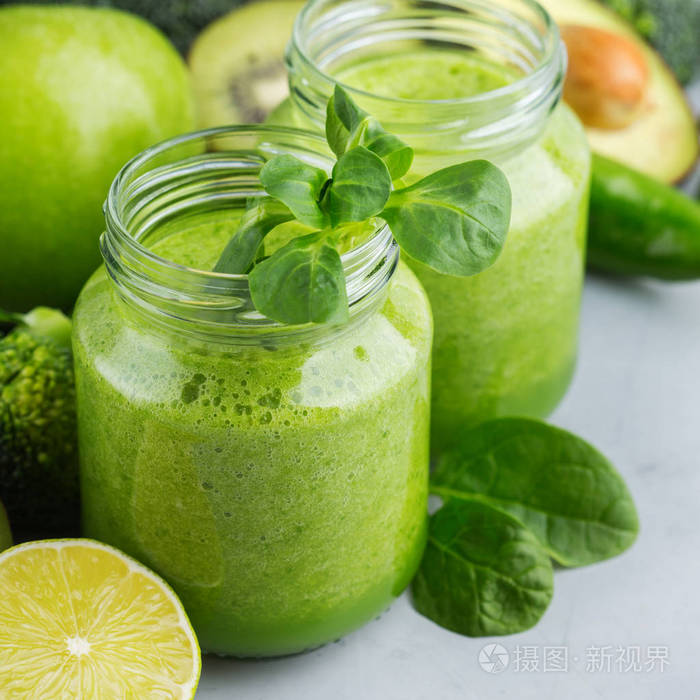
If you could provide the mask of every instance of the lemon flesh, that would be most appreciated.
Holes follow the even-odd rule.
[[[9,700],[17,698],[70,698],[80,700],[126,699],[151,700],[189,699],[194,696],[201,669],[201,659],[196,638],[182,606],[173,591],[157,576],[134,560],[115,549],[91,540],[76,539],[33,542],[8,549],[0,555],[0,697]]]

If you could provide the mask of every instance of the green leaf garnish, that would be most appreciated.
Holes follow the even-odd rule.
[[[634,542],[638,532],[638,518],[633,500],[621,476],[604,456],[584,440],[563,430],[536,420],[513,418],[505,418],[484,423],[462,436],[459,449],[441,456],[431,477],[431,490],[446,500],[478,500],[511,514],[528,527],[555,560],[564,566],[579,566],[594,563],[619,554]]]
[[[249,276],[251,296],[257,310],[267,316],[286,324],[323,323],[331,322],[340,323],[347,321],[348,311],[344,272],[340,256],[329,236],[327,231],[318,231],[292,240],[253,268]]]
[[[348,151],[340,157],[333,168],[332,179],[328,194],[328,208],[332,227],[345,223],[363,221],[381,213],[391,191],[391,178],[388,170],[381,158],[362,146],[358,146]]]
[[[349,138],[349,130],[342,121],[336,110],[335,103],[335,95],[329,99],[327,106],[325,129],[326,140],[333,153],[338,157],[342,156],[346,151]]]
[[[304,224],[294,219],[281,223],[273,228],[265,237],[264,241],[258,256],[260,259],[271,256],[274,252],[294,239],[314,232],[317,230]]]
[[[278,207],[265,200],[246,213],[214,270],[225,273],[249,272],[251,292],[256,309],[270,318],[285,323],[342,322],[348,318],[347,293],[338,247],[349,239],[345,232],[350,224],[358,231],[376,228],[373,218],[386,220],[405,253],[444,274],[471,276],[496,261],[504,242],[510,218],[510,190],[506,179],[499,169],[485,161],[476,161],[440,170],[408,187],[391,190],[410,169],[414,151],[397,137],[385,131],[378,121],[360,108],[342,88],[337,85],[327,107],[326,140],[337,158],[330,174],[289,154],[272,157],[259,172],[262,186]],[[267,259],[261,259],[262,241],[274,229],[273,239],[286,242]]]
[[[279,225],[294,219],[294,215],[287,206],[271,198],[267,197],[253,202],[242,216],[237,230],[227,244],[213,271],[231,274],[243,274],[247,272],[255,260],[256,256],[266,234]]]
[[[510,218],[510,189],[505,175],[488,161],[478,160],[449,167],[434,173],[408,187],[393,191],[381,215],[388,223],[396,240],[404,251],[417,260],[444,274],[466,276],[478,273],[495,262],[504,244]]]
[[[428,541],[421,565],[412,585],[413,601],[418,611],[443,627],[468,636],[504,635],[525,631],[538,622],[550,603],[553,593],[553,569],[549,557],[537,540],[518,520],[504,512],[478,502],[454,502],[442,506],[430,519]]]
[[[397,137],[386,132],[377,120],[358,107],[350,97],[340,86],[336,85],[333,95],[329,101],[327,109],[326,132],[327,143],[339,158],[350,149],[359,146],[364,146],[385,161],[393,181],[404,176],[409,170],[413,160],[413,150]]]
[[[367,112],[363,110],[357,105],[343,88],[336,84],[332,98],[335,113],[346,129],[351,134],[359,128],[362,122],[370,116]]]
[[[403,142],[395,136],[384,132],[379,133],[366,144],[366,147],[381,158],[385,163],[389,171],[392,181],[402,178],[410,169],[413,159],[413,150]]]
[[[336,85],[334,92],[328,103],[326,117],[326,137],[329,145],[337,157],[342,156],[348,149],[348,145],[352,139],[357,140],[359,131],[362,124],[369,115],[358,107],[343,89]]]
[[[604,560],[625,550],[637,538],[638,522],[635,506],[623,480],[604,456],[580,437],[533,419],[505,418],[486,422],[462,434],[458,449],[442,456],[430,478],[430,492],[442,498],[443,506],[430,518],[428,544],[412,588],[415,605],[420,612],[446,628],[471,636],[515,633],[530,628],[544,612],[552,595],[552,559],[566,566],[578,566]]]
[[[275,156],[264,165],[260,172],[260,181],[268,194],[284,203],[293,213],[296,219],[309,226],[317,228],[324,228],[328,222],[327,215],[320,209],[319,202],[324,186],[328,178],[326,173],[319,168],[312,166],[289,154]]]

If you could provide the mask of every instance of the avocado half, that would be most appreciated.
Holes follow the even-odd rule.
[[[283,55],[285,47],[291,37],[294,19],[305,3],[300,0],[257,0],[234,10],[212,23],[198,36],[189,53],[188,62],[192,74],[199,124],[202,128],[238,123],[254,123],[264,121],[267,116],[289,93]]]
[[[660,55],[645,42],[628,22],[594,0],[539,0],[560,26],[577,25],[594,27],[620,35],[635,43],[646,59],[649,71],[649,80],[645,105],[642,112],[633,123],[623,129],[609,130],[585,127],[592,150],[669,184],[679,181],[690,171],[698,157],[698,136],[693,116],[682,89]]]

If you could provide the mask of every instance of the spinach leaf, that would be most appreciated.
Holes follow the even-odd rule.
[[[507,179],[497,167],[486,161],[476,160],[442,169],[405,188],[393,191],[381,216],[386,220],[402,250],[415,259],[444,274],[464,276],[478,273],[495,262],[505,241],[510,219],[511,194]]]
[[[465,433],[458,449],[441,457],[431,477],[431,491],[450,501],[478,501],[507,512],[527,526],[556,561],[566,566],[582,566],[617,555],[633,544],[638,532],[638,518],[633,500],[622,478],[606,458],[581,438],[540,421],[517,418],[504,418],[484,423]]]
[[[412,585],[413,601],[418,611],[443,627],[468,636],[504,635],[525,631],[537,623],[550,603],[553,593],[553,572],[550,558],[535,537],[516,519],[504,512],[479,502],[450,500],[430,518],[428,541],[423,559]]]
[[[257,252],[266,234],[277,226],[294,218],[292,212],[283,204],[271,198],[267,197],[252,202],[241,218],[236,231],[226,246],[214,268],[215,272],[231,274],[243,274],[247,272],[255,260]]]
[[[287,324],[319,323],[332,322],[341,323],[347,321],[348,309],[344,272],[339,254],[325,231],[318,231],[294,239],[276,251],[268,258],[256,265],[249,274],[250,289],[253,302],[257,310],[272,319]]]
[[[331,184],[327,194],[328,208],[332,227],[345,223],[363,221],[380,213],[388,199],[391,191],[391,179],[387,167],[381,158],[362,146],[358,146],[351,149],[340,157],[333,168]]]
[[[293,213],[296,219],[305,224],[317,228],[324,228],[328,222],[327,217],[319,205],[320,198],[328,177],[322,169],[312,166],[289,154],[274,156],[264,165],[260,172],[260,181],[268,194],[284,203]]]

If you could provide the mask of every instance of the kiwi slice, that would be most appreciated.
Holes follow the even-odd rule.
[[[199,36],[190,50],[188,61],[192,74],[200,128],[237,123],[254,123],[264,121],[270,112],[288,96],[288,87],[284,56],[285,48],[291,36],[294,19],[305,3],[300,0],[258,0],[236,9],[212,23]]]

